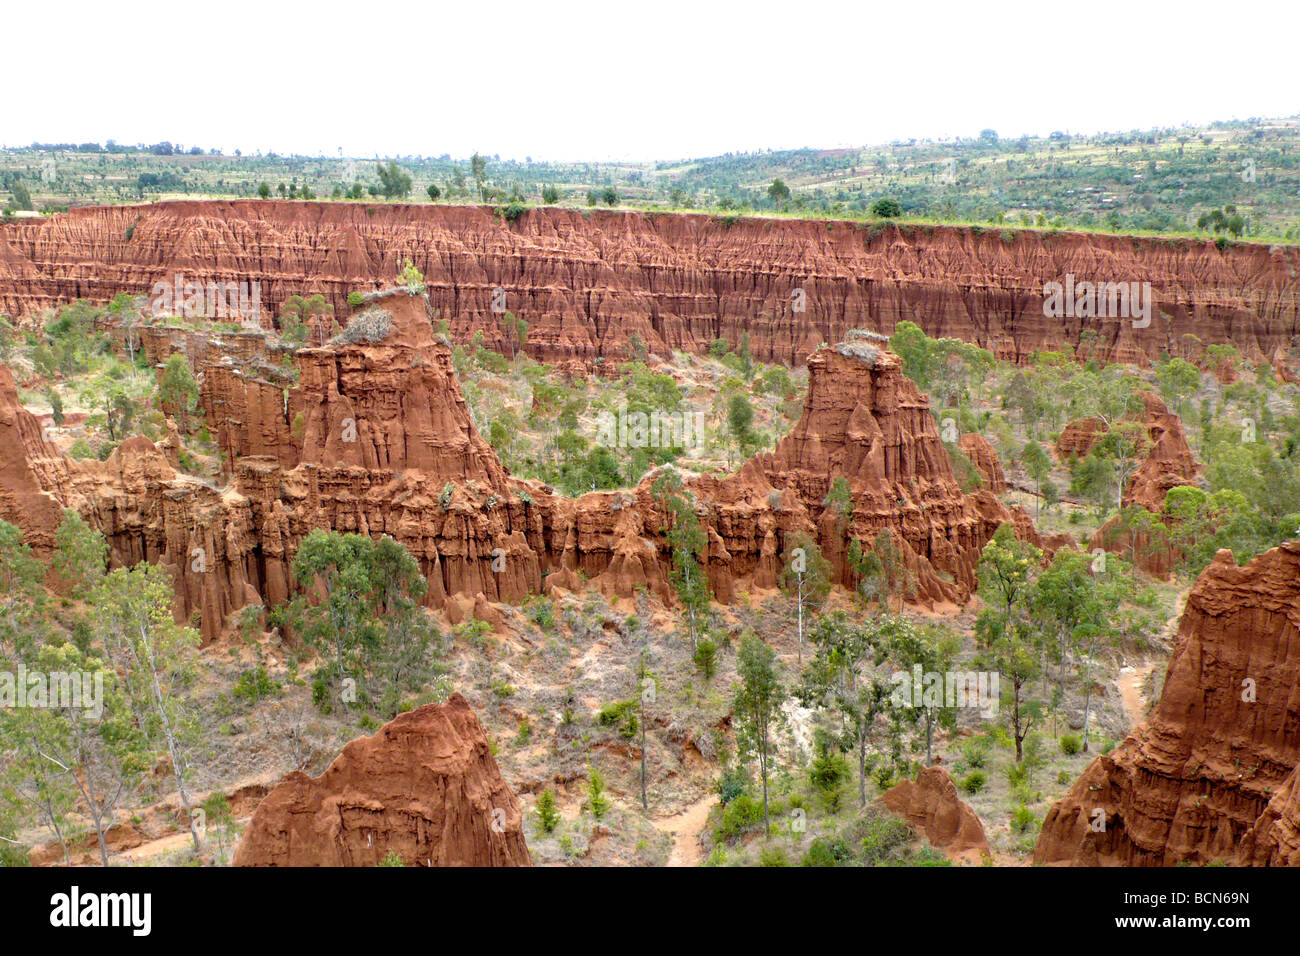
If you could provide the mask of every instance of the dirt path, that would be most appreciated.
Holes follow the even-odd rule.
[[[1117,682],[1119,686],[1124,711],[1128,717],[1130,731],[1144,718],[1147,701],[1142,691],[1145,680],[1154,668],[1153,663],[1144,663],[1136,667],[1128,666],[1121,669]]]
[[[674,843],[666,865],[670,867],[685,867],[698,865],[702,855],[698,839],[699,834],[704,828],[710,811],[716,801],[716,795],[709,794],[677,815],[656,822],[655,827],[661,831],[673,835]]]

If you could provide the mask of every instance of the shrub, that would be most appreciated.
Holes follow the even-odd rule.
[[[735,839],[762,825],[763,817],[762,803],[747,793],[741,793],[728,802],[725,806],[722,818],[714,832],[715,838],[718,842]]]
[[[801,862],[802,867],[834,867],[850,860],[852,855],[846,842],[842,837],[829,838],[819,837],[812,841]]]
[[[979,792],[985,787],[987,780],[986,774],[981,770],[976,769],[971,771],[961,782],[962,789],[967,793],[973,795]]]
[[[778,847],[768,847],[761,852],[758,859],[758,866],[763,867],[785,867],[789,865],[786,855],[784,850]]]
[[[1010,825],[1012,830],[1019,833],[1027,833],[1032,827],[1035,821],[1033,813],[1025,806],[1021,805],[1012,813]]]
[[[349,306],[355,308],[361,305],[364,301],[364,294],[358,291],[351,291],[347,297],[347,302]]]
[[[714,785],[721,804],[726,805],[748,791],[749,779],[744,767],[737,765],[726,767]]]
[[[989,749],[991,745],[987,737],[974,737],[964,743],[961,749],[967,763],[974,768],[983,768],[986,764]]]
[[[1057,777],[1057,781],[1058,785],[1064,785],[1068,786],[1071,782],[1072,778],[1070,772],[1064,769],[1059,771]]]
[[[548,788],[540,792],[536,805],[536,812],[540,829],[545,833],[550,833],[555,830],[561,819],[554,792]]]
[[[529,609],[528,616],[540,629],[549,634],[554,630],[555,624],[554,604],[549,600],[544,598],[539,598]]]
[[[1074,755],[1079,753],[1082,748],[1082,744],[1081,740],[1078,736],[1071,734],[1066,734],[1061,737],[1059,742],[1060,748],[1065,755]]]
[[[716,670],[717,645],[710,639],[704,638],[698,644],[692,658],[697,670],[706,681],[711,680]]]
[[[605,794],[605,785],[602,774],[593,767],[589,773],[587,800],[586,804],[595,819],[600,820],[608,811],[611,804],[609,799]]]

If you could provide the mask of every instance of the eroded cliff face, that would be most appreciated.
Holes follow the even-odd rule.
[[[312,778],[301,772],[291,773],[259,803],[235,851],[233,866],[375,866],[394,853],[408,866],[530,866],[531,862],[523,832],[521,806],[500,772],[478,720],[462,695],[453,694],[445,705],[431,704],[398,716],[373,735],[349,742],[321,776]]]
[[[634,333],[655,354],[678,348],[697,353],[719,336],[736,345],[747,332],[755,358],[798,366],[822,343],[841,341],[852,327],[889,333],[905,318],[931,334],[974,341],[1010,361],[1079,343],[1083,330],[1097,332],[1096,354],[1107,360],[1143,362],[1187,350],[1183,335],[1196,335],[1204,345],[1231,342],[1250,360],[1272,362],[1285,376],[1300,334],[1300,249],[1243,244],[1218,249],[1212,241],[1021,231],[978,231],[963,227],[883,227],[852,223],[536,208],[509,222],[486,207],[268,201],[181,201],[133,207],[86,207],[52,217],[0,226],[0,310],[19,315],[80,297],[105,301],[120,292],[146,294],[158,280],[259,282],[264,326],[289,295],[321,292],[345,318],[347,292],[391,282],[407,257],[425,274],[433,306],[460,340],[481,329],[489,345],[508,352],[492,290],[504,289],[503,307],[529,322],[527,352],[546,363],[622,361]],[[1083,282],[1150,282],[1153,299],[1148,327],[1115,318],[1046,318],[1043,285],[1071,276]]]
[[[1090,865],[1165,865],[1219,861],[1277,865],[1297,862],[1295,771],[1300,758],[1300,542],[1287,542],[1238,568],[1227,551],[1221,550],[1190,591],[1160,700],[1148,719],[1109,754],[1098,758],[1046,816],[1035,851],[1036,862]]]
[[[107,536],[114,566],[148,560],[167,566],[177,581],[179,618],[197,615],[205,641],[220,637],[232,613],[247,604],[278,605],[292,594],[291,562],[301,540],[315,528],[393,537],[411,550],[429,582],[427,602],[459,620],[465,603],[516,602],[549,588],[583,589],[588,580],[609,597],[631,598],[641,586],[670,604],[671,554],[663,531],[669,522],[648,473],[635,489],[565,499],[538,482],[513,479],[475,428],[452,370],[450,350],[433,335],[428,301],[401,291],[374,296],[339,342],[297,352],[298,383],[286,385],[279,367],[253,358],[231,363],[210,343],[194,352],[203,374],[201,400],[234,462],[227,486],[218,489],[174,470],[174,448],[132,437],[105,462],[72,462],[43,440],[37,420],[19,406],[11,379],[0,380],[0,428],[8,426],[22,454],[0,474],[0,516],[21,525],[33,543],[50,549],[61,506],[76,508]],[[929,605],[964,602],[974,588],[979,551],[1001,522],[1013,522],[1018,534],[1044,547],[1024,511],[1008,511],[989,491],[963,495],[925,398],[902,373],[901,360],[862,334],[810,357],[810,387],[803,416],[772,453],[760,454],[731,476],[684,475],[706,537],[704,566],[717,601],[731,602],[739,582],[772,588],[796,533],[816,539],[842,585],[855,584],[846,557],[851,539],[869,547],[882,528],[893,531],[917,585],[910,599]],[[843,516],[824,504],[836,477],[846,479],[853,508]]]

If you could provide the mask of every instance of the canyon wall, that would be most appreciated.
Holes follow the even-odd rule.
[[[488,207],[248,200],[80,208],[55,216],[0,225],[0,312],[23,315],[78,298],[107,300],[119,293],[147,294],[158,280],[258,281],[264,326],[290,294],[323,293],[344,320],[347,292],[391,283],[408,257],[425,275],[432,303],[459,341],[482,329],[489,347],[512,350],[494,307],[493,289],[505,292],[496,305],[528,321],[527,352],[545,362],[623,361],[632,334],[657,354],[676,348],[699,353],[716,337],[737,345],[746,333],[755,358],[799,366],[821,343],[841,341],[852,327],[890,333],[901,319],[915,322],[931,335],[972,340],[1010,361],[1021,361],[1034,351],[1076,345],[1085,331],[1096,332],[1097,353],[1109,360],[1143,362],[1216,343],[1232,343],[1248,358],[1284,368],[1300,338],[1300,249],[1287,247],[1106,235],[635,212],[534,207],[510,222]],[[1150,282],[1154,300],[1147,328],[1116,318],[1045,318],[1043,285],[1069,276],[1085,282]],[[1200,347],[1182,341],[1189,333],[1203,341]]]
[[[1295,772],[1300,759],[1300,542],[1286,542],[1238,568],[1228,551],[1220,551],[1189,593],[1159,702],[1148,718],[1109,754],[1097,758],[1046,816],[1035,850],[1035,862],[1087,865],[1168,865],[1217,861],[1275,865],[1298,862],[1300,816],[1295,801]]]

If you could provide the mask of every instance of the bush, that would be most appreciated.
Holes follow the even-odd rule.
[[[697,670],[706,681],[711,680],[716,670],[716,658],[718,650],[717,646],[711,639],[705,638],[700,640],[692,656],[693,662]]]
[[[968,794],[974,795],[979,792],[985,787],[987,780],[986,774],[981,770],[976,769],[972,771],[962,780],[961,785],[962,789]]]
[[[758,863],[758,867],[785,867],[789,865],[784,849],[776,847],[770,847],[765,849],[759,854]]]
[[[983,768],[986,764],[988,754],[991,744],[987,737],[974,737],[964,743],[961,749],[967,763],[974,768]]]
[[[721,804],[726,805],[738,797],[747,792],[750,781],[744,768],[740,764],[724,768],[723,772],[714,785]]]
[[[1063,785],[1068,786],[1071,782],[1072,778],[1070,772],[1066,770],[1058,771],[1057,780],[1058,785]]]
[[[747,793],[741,793],[729,801],[725,806],[722,818],[714,832],[715,840],[719,842],[736,839],[762,825],[763,819],[763,810],[762,803]]]
[[[1071,734],[1065,734],[1060,739],[1059,743],[1061,751],[1067,755],[1075,755],[1082,751],[1082,741],[1078,736]]]
[[[1019,833],[1027,833],[1032,827],[1035,821],[1033,813],[1025,806],[1021,805],[1012,813],[1010,825],[1012,830]]]
[[[869,865],[877,865],[902,856],[916,835],[907,823],[889,814],[867,814],[853,829],[853,834],[860,844],[863,855],[863,862]]]
[[[540,598],[529,608],[528,616],[541,630],[548,634],[554,631],[555,624],[555,614],[553,602],[544,598]]]
[[[802,867],[834,867],[851,860],[852,855],[846,842],[842,837],[829,838],[817,837],[810,845],[801,862]]]
[[[347,297],[347,302],[349,306],[355,308],[361,305],[364,301],[364,294],[358,291],[351,291]]]
[[[536,806],[536,810],[539,826],[544,833],[550,833],[555,830],[561,819],[554,792],[548,788],[540,792]]]

